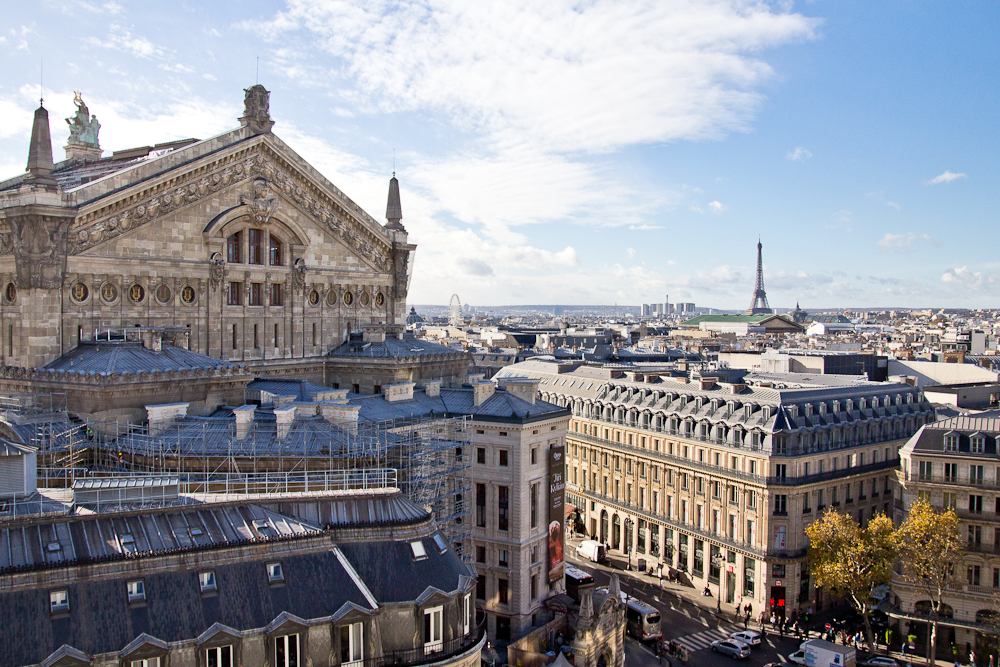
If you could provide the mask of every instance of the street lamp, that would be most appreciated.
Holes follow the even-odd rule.
[[[718,581],[717,586],[718,590],[717,607],[717,612],[721,610],[722,586],[722,569],[724,564],[724,560],[720,553],[711,557],[711,563],[716,569],[718,573]]]

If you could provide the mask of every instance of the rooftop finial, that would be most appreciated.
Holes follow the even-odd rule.
[[[390,180],[386,216],[387,221],[386,228],[401,231],[406,231],[401,222],[402,216],[401,205],[398,181],[393,170],[393,175]]]
[[[254,134],[269,134],[274,123],[271,119],[269,113],[269,92],[260,84],[256,84],[245,90],[245,97],[244,101],[245,107],[244,114],[239,120],[242,126],[249,127]]]
[[[52,153],[50,128],[47,110],[42,106],[35,110],[31,134],[28,160],[26,170],[30,173],[26,180],[47,189],[57,189],[57,184],[52,175],[54,164]]]

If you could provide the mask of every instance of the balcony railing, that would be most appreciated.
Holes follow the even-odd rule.
[[[410,649],[405,649],[385,652],[384,656],[371,658],[363,661],[363,667],[412,667],[432,663],[441,662],[469,651],[479,643],[485,641],[486,626],[484,620],[470,633],[436,645],[441,647],[431,652],[426,651],[423,645]]]
[[[995,490],[1000,489],[1000,482],[994,480],[975,478],[971,479],[967,478],[960,478],[956,476],[932,475],[923,475],[913,472],[903,476],[904,481],[908,483],[915,483],[936,484],[960,486],[964,487],[973,486],[980,489],[990,489]]]

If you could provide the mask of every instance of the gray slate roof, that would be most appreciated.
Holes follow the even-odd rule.
[[[164,343],[160,351],[149,350],[140,342],[111,340],[113,341],[81,341],[76,348],[62,355],[45,366],[45,370],[52,370],[79,373],[115,374],[179,370],[208,370],[234,367],[231,363],[196,352]]]
[[[407,419],[426,416],[432,412],[438,416],[451,416],[470,415],[474,418],[493,419],[522,419],[548,416],[563,412],[567,409],[538,400],[533,404],[499,389],[479,406],[474,405],[474,391],[468,388],[456,389],[440,389],[440,396],[427,396],[423,390],[415,390],[412,400],[389,402],[382,395],[352,396],[351,403],[360,405],[359,421],[373,424],[394,419]]]
[[[354,340],[348,341],[334,348],[327,354],[331,357],[368,358],[400,359],[425,357],[434,355],[461,356],[467,353],[440,344],[417,339],[411,336],[405,336],[401,339],[389,337],[383,342],[366,342]]]

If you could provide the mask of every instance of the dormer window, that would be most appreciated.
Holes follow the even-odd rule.
[[[208,592],[217,590],[216,578],[214,571],[206,571],[198,573],[199,580],[199,584],[201,592]]]
[[[959,449],[959,436],[956,434],[946,434],[944,438],[944,443],[945,451],[952,452],[957,452]]]
[[[128,602],[137,602],[144,601],[146,597],[145,594],[144,582],[142,580],[128,581],[127,586]]]
[[[68,590],[64,589],[50,591],[50,613],[66,612],[69,610]]]
[[[805,404],[804,407],[804,416],[807,417],[811,417],[813,412],[813,408],[812,404]]]
[[[970,451],[973,453],[985,453],[985,437],[979,434],[977,434],[970,437]]]
[[[270,563],[266,565],[266,569],[269,583],[272,583],[284,581],[283,570],[280,563]]]
[[[120,541],[123,551],[127,553],[135,553],[136,549],[134,537],[130,534],[124,534],[120,536]]]
[[[413,554],[414,559],[418,561],[426,559],[428,557],[424,546],[422,540],[416,540],[409,543]]]

